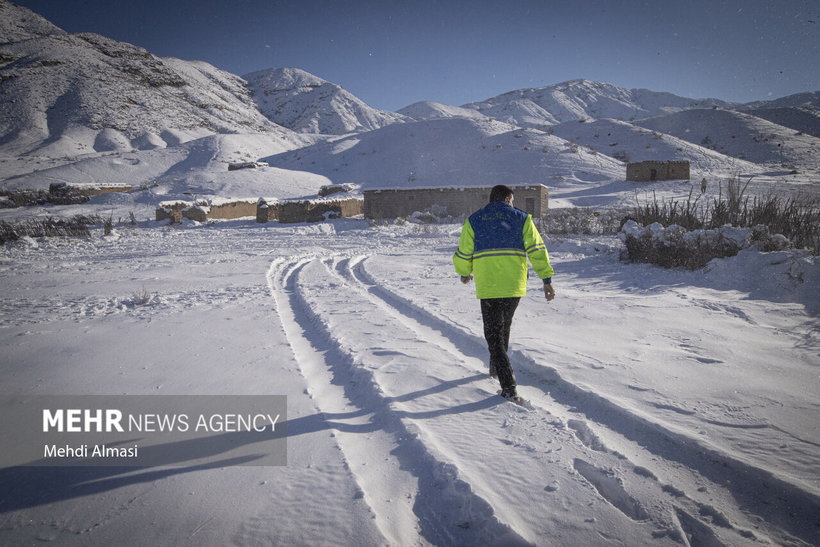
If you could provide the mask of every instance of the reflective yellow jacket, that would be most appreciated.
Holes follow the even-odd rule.
[[[526,295],[528,265],[527,258],[539,277],[548,283],[554,274],[545,245],[529,214],[501,201],[496,201],[489,204],[469,217],[463,225],[458,248],[453,257],[455,272],[462,276],[474,275],[476,297],[480,299],[519,297]]]

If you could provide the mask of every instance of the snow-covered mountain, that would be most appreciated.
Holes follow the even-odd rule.
[[[141,48],[94,34],[68,34],[29,11],[2,0],[3,23],[0,50],[0,142],[7,155],[73,156],[93,152],[163,147],[214,133],[272,132],[286,139],[290,132],[274,124],[259,113],[240,78],[205,63],[158,57]]]
[[[694,100],[663,92],[657,92],[644,89],[626,89],[607,83],[579,79],[545,87],[515,90],[484,101],[468,104],[463,107],[476,110],[487,116],[519,126],[548,126],[570,121],[594,118],[608,118],[630,121],[695,108],[703,108],[712,106],[731,107],[731,103],[712,99]]]
[[[286,152],[266,159],[272,166],[318,173],[338,183],[355,183],[364,188],[405,187],[475,186],[501,184],[561,184],[562,180],[591,182],[624,177],[624,165],[612,158],[574,147],[565,140],[534,129],[520,128],[494,120],[454,117],[391,125],[380,129],[310,146],[294,151]]]
[[[405,117],[394,112],[375,109],[340,86],[322,79],[305,71],[295,68],[274,68],[251,73],[244,76],[255,102],[262,114],[275,123],[302,133],[341,134],[373,130],[394,123],[406,121]]]
[[[618,201],[617,193],[629,190],[623,161],[689,159],[696,177],[701,174],[775,173],[781,170],[755,164],[786,163],[809,175],[818,162],[817,92],[746,105],[683,98],[671,94],[583,80],[512,92],[461,107],[420,101],[395,113],[374,109],[338,85],[293,67],[252,72],[244,79],[204,63],[157,57],[144,49],[93,34],[68,34],[30,11],[0,0],[0,177],[5,188],[44,188],[51,182],[119,182],[152,186],[151,194],[139,197],[140,203],[183,195],[308,197],[329,181],[351,183],[360,188],[408,186],[489,185],[499,182],[548,184],[566,204],[578,205]],[[268,159],[273,166],[250,172],[227,172],[227,162]],[[98,197],[99,204],[126,198]]]
[[[654,131],[671,135],[733,157],[757,163],[773,163],[817,167],[820,154],[820,139],[809,135],[796,134],[794,130],[768,121],[762,118],[738,111],[715,108],[716,109],[694,109],[635,122],[637,125]]]
[[[6,0],[1,0],[0,5],[0,44],[26,40],[53,34],[64,34],[64,31],[44,18],[26,8],[12,3]]]

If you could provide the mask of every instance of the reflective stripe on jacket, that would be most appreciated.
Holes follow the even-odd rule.
[[[477,299],[520,297],[526,295],[528,265],[527,258],[540,279],[551,278],[554,274],[545,245],[529,214],[501,201],[496,201],[489,204],[469,217],[463,225],[458,248],[453,257],[456,272],[462,276],[474,275]]]

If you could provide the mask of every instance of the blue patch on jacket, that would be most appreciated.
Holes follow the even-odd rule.
[[[528,214],[502,201],[490,202],[490,203],[469,217],[469,221],[474,233],[474,252],[490,249],[517,249],[524,250],[523,230]]]

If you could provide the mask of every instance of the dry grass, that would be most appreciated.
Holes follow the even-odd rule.
[[[672,199],[661,202],[653,195],[652,201],[636,206],[628,217],[646,226],[656,222],[665,226],[678,225],[688,230],[715,229],[728,225],[739,227],[765,226],[772,234],[781,234],[790,240],[794,247],[807,249],[817,255],[820,251],[820,203],[817,199],[806,196],[790,197],[774,194],[750,197],[746,195],[747,184],[736,179],[727,183],[725,190],[722,184],[718,196],[711,199],[702,199],[702,195],[694,197],[692,191],[686,200]]]
[[[89,236],[88,226],[102,223],[103,219],[96,216],[77,215],[68,219],[55,219],[50,217],[45,219],[31,219],[12,223],[0,220],[0,244],[16,240],[22,237],[33,237],[31,238],[62,236]]]

